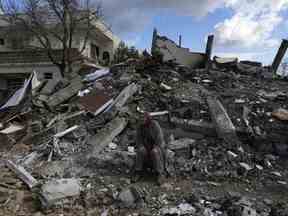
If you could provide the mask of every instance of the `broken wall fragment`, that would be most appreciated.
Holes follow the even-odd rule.
[[[278,51],[273,61],[272,65],[273,73],[276,74],[281,63],[283,58],[284,57],[288,47],[288,40],[286,40],[284,39],[281,44],[281,46],[280,46]]]
[[[159,36],[157,33],[157,30],[154,30],[152,42],[152,54],[155,55],[159,53],[163,56],[163,61],[167,62],[170,61],[174,61],[179,64],[184,65],[188,67],[195,68],[201,68],[205,67],[206,59],[206,54],[204,53],[190,52],[188,48],[183,48],[177,45],[175,42],[168,38],[163,36]]]

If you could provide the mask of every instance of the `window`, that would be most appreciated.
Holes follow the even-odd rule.
[[[23,86],[25,79],[23,78],[11,78],[7,79],[7,88],[12,91],[13,90],[15,90],[21,88]]]
[[[105,65],[108,65],[110,62],[110,56],[109,52],[105,51],[104,53],[103,51],[103,57],[102,58],[104,62]]]
[[[2,38],[0,38],[0,45],[5,45],[5,40]]]
[[[100,54],[99,47],[93,44],[91,44],[91,54],[90,52],[91,58],[97,59],[95,58],[98,58]]]
[[[48,73],[44,73],[44,79],[53,79],[53,73],[47,72]]]
[[[11,41],[11,45],[12,49],[23,49],[24,47],[24,40],[21,38],[12,38]]]

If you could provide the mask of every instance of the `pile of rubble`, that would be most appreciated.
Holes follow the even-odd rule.
[[[286,196],[287,186],[287,163],[282,157],[288,154],[287,137],[288,103],[288,92],[287,81],[272,79],[271,71],[254,62],[239,62],[234,59],[215,58],[203,68],[192,69],[174,62],[162,62],[155,58],[146,56],[141,59],[133,60],[104,69],[94,69],[93,73],[71,74],[70,78],[55,82],[37,84],[36,74],[32,74],[22,87],[2,106],[0,139],[1,143],[0,205],[5,215],[14,213],[18,215],[42,215],[43,211],[48,215],[64,212],[68,215],[192,215],[287,215],[287,206],[274,202]],[[149,112],[162,126],[168,147],[168,169],[172,180],[160,188],[155,186],[150,181],[133,185],[130,179],[130,174],[133,169],[135,156],[135,133],[138,121],[144,112]],[[260,207],[240,196],[231,198],[223,197],[223,190],[219,191],[227,182],[252,197],[252,191],[268,188],[280,190],[272,198],[268,195]],[[206,198],[195,198],[192,187],[202,188]],[[214,198],[208,196],[212,191],[216,192]],[[28,191],[21,182],[28,186]],[[204,190],[213,187],[211,191]],[[188,200],[186,192],[190,193]],[[138,209],[133,213],[131,209]],[[227,186],[228,190],[235,191]]]

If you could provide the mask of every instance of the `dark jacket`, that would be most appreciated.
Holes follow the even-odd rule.
[[[158,122],[154,120],[153,119],[148,127],[143,124],[140,125],[137,130],[136,141],[136,147],[139,148],[142,146],[143,146],[148,150],[152,150],[154,146],[158,146],[163,152],[164,154],[165,144],[163,133],[161,128]]]

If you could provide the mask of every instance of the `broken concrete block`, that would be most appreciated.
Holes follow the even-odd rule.
[[[118,199],[124,206],[129,208],[136,207],[136,205],[142,202],[143,202],[142,196],[141,193],[138,188],[132,186],[132,187],[127,188],[125,189],[119,194]]]
[[[125,103],[126,103],[128,99],[136,93],[138,89],[138,86],[134,83],[131,84],[122,90],[120,94],[118,96],[114,101],[112,104],[112,106],[115,106],[118,111],[121,107],[123,107]]]
[[[161,215],[175,215],[179,216],[184,215],[194,215],[196,213],[196,209],[194,207],[187,203],[182,203],[175,207],[165,207],[161,209]]]
[[[152,45],[151,51],[154,56],[158,53],[159,53],[163,56],[163,61],[174,61],[179,64],[187,66],[193,68],[200,68],[205,66],[206,59],[206,55],[207,54],[203,53],[190,52],[188,48],[183,48],[178,46],[175,42],[171,40],[166,37],[160,36],[157,34],[157,30],[155,29],[153,34]]]
[[[81,126],[77,125],[74,125],[74,126],[69,128],[64,131],[58,133],[54,135],[54,137],[59,139],[60,138],[76,130]]]
[[[31,189],[37,185],[38,183],[38,181],[29,173],[24,169],[25,168],[19,165],[16,165],[16,164],[9,160],[6,161],[6,166],[14,172],[16,173],[19,178],[27,184],[30,189]]]
[[[0,131],[1,134],[11,134],[15,133],[24,129],[24,126],[20,125],[12,124],[11,123],[8,127]]]
[[[242,162],[240,162],[239,165],[245,169],[247,171],[249,171],[253,169],[254,168],[246,163]]]
[[[49,80],[42,89],[41,88],[40,94],[47,95],[48,95],[52,94],[55,88],[59,83],[62,80]]]
[[[64,198],[76,196],[80,196],[81,187],[79,181],[76,179],[61,179],[57,180],[52,180],[48,182],[41,187],[41,193],[40,198],[41,202],[44,207],[48,207],[54,204]]]
[[[168,148],[176,153],[176,156],[181,156],[185,155],[187,157],[191,156],[190,155],[191,144],[192,146],[194,142],[195,144],[195,140],[187,138],[183,138],[181,139],[175,140],[169,143],[169,144]]]
[[[50,96],[47,102],[47,105],[52,108],[64,102],[72,97],[77,94],[80,89],[81,91],[82,86],[83,86],[81,78],[77,76],[72,80],[68,86],[62,89]]]
[[[272,68],[275,75],[278,69],[280,64],[281,64],[283,57],[284,57],[288,47],[288,40],[284,39],[281,44],[277,53],[273,61],[272,66]]]
[[[88,142],[89,145],[93,146],[93,149],[89,155],[94,156],[98,156],[101,151],[108,145],[109,145],[118,134],[122,132],[126,126],[128,122],[127,121],[125,118],[116,118],[110,122],[94,136],[89,139]]]
[[[171,122],[177,126],[181,127],[181,128],[193,131],[202,133],[208,135],[213,136],[217,135],[216,134],[215,126],[212,123],[201,121],[192,120],[176,118],[177,117],[172,117],[170,120]]]
[[[211,115],[213,121],[215,125],[218,136],[223,139],[229,144],[233,145],[237,147],[241,146],[241,143],[238,138],[236,133],[236,129],[222,103],[214,97],[208,95],[207,100],[207,101]]]

